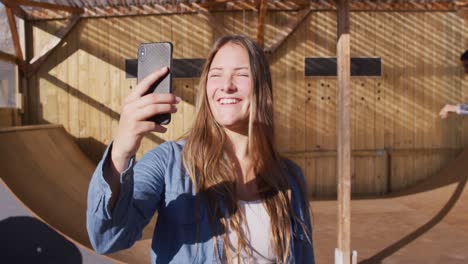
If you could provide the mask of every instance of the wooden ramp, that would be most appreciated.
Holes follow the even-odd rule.
[[[4,212],[2,219],[13,216],[28,216],[35,215],[53,229],[73,240],[79,249],[86,248],[88,253],[92,252],[86,229],[86,206],[88,185],[95,166],[82,152],[71,136],[66,132],[62,126],[52,125],[42,125],[0,129],[0,164],[1,178],[7,187],[1,189],[0,199],[5,202],[8,195],[8,201],[14,201],[10,206],[23,213],[7,215],[4,202],[1,203],[0,211]],[[132,249],[109,255],[114,259],[129,263],[149,263],[150,255],[150,238],[154,227],[150,224],[144,233],[143,240],[136,243]],[[105,261],[91,262],[90,263],[105,263]]]
[[[424,182],[410,189],[384,197],[376,197],[365,199],[353,199],[352,203],[351,228],[352,248],[358,251],[358,262],[363,264],[386,263],[436,264],[443,263],[468,263],[468,191],[466,185],[468,177],[468,149],[465,149],[456,159],[450,162],[443,170]],[[333,252],[336,242],[337,205],[336,201],[313,201],[312,205],[316,256],[319,264],[333,263]]]
[[[441,172],[425,182],[404,192],[390,196],[356,200],[352,201],[352,248],[358,250],[360,263],[468,263],[468,192],[465,187],[468,176],[468,150],[465,150]],[[85,226],[86,198],[89,181],[95,166],[81,151],[72,138],[61,126],[47,125],[4,129],[0,131],[0,164],[1,178],[6,184],[0,190],[0,220],[10,217],[27,216],[36,216],[65,237],[80,251],[84,262],[95,263],[106,263],[109,259],[94,261],[98,256],[86,248],[90,248]],[[312,201],[315,251],[318,264],[333,263],[333,252],[336,245],[336,201]],[[132,249],[109,255],[111,258],[128,263],[149,263],[150,242],[154,225],[150,224],[144,233],[143,240],[136,243]],[[12,209],[21,213],[11,213]]]
[[[40,218],[28,209],[12,192],[0,178],[0,262],[5,263],[68,263],[72,264],[91,263],[100,263],[104,264],[117,262],[107,257],[99,255],[67,236],[58,232],[52,227],[43,222]]]

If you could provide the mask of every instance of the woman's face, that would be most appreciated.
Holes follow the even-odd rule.
[[[252,89],[252,79],[248,53],[242,46],[232,43],[228,43],[221,47],[214,57],[209,70],[207,82],[207,95],[210,108],[217,122],[225,128],[238,129],[246,129],[248,126],[248,122]]]

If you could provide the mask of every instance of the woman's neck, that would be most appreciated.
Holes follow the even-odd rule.
[[[249,157],[249,152],[248,148],[249,142],[247,133],[240,133],[236,131],[228,130],[226,130],[227,140],[227,144],[228,152],[231,157],[240,161],[244,160]]]
[[[233,164],[232,164],[236,172],[237,178],[236,182],[238,195],[240,199],[245,200],[253,200],[258,199],[258,191],[255,178],[255,174],[251,157],[249,150],[249,142],[247,133],[240,133],[230,130],[226,130],[227,138],[227,152]]]

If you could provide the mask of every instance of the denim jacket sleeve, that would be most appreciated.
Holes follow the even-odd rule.
[[[468,115],[468,104],[466,103],[462,104],[459,104],[457,108],[457,114],[462,115]]]
[[[89,187],[88,194],[87,217],[87,228],[89,237],[92,245],[96,252],[103,254],[110,253],[131,247],[137,240],[141,238],[143,228],[147,225],[158,208],[164,191],[165,185],[164,179],[166,170],[166,163],[171,149],[169,143],[164,143],[155,149],[145,154],[139,162],[135,164],[135,159],[132,158],[127,169],[120,174],[120,194],[111,213],[108,209],[108,205],[111,194],[111,190],[103,175],[104,164],[110,160],[110,155],[112,144],[107,148],[92,177]]]

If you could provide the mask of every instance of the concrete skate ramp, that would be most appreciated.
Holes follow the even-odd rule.
[[[353,199],[351,206],[351,240],[352,249],[358,250],[358,262],[362,264],[387,263],[435,264],[442,263],[468,263],[468,191],[466,187],[468,176],[468,150],[466,149],[452,161],[442,170],[418,185],[405,191],[382,197],[376,197],[364,199]],[[333,251],[336,246],[337,201],[312,201],[312,208],[314,220],[314,234],[317,263],[333,263]]]
[[[0,199],[5,200],[7,189],[11,190],[11,196],[16,198],[8,198],[14,208],[20,208],[26,206],[23,211],[28,211],[36,215],[55,230],[74,240],[78,248],[91,248],[86,229],[86,206],[88,185],[95,166],[82,152],[74,141],[73,137],[66,132],[62,126],[52,125],[40,125],[0,129],[0,166],[1,178],[8,188],[3,188]],[[133,248],[109,256],[128,263],[149,263],[150,239],[154,226],[154,220],[144,232],[143,239],[135,244]],[[22,214],[14,214],[7,216],[5,212],[2,219],[19,216]],[[4,208],[4,201],[0,210],[6,212]],[[13,201],[22,201],[17,204]],[[103,261],[95,263],[106,263]]]

